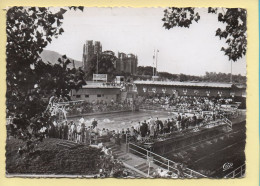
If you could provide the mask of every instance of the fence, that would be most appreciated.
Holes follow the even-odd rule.
[[[246,165],[244,163],[243,165],[237,168],[233,171],[226,175],[224,178],[238,178],[243,177],[243,176],[245,173],[245,169]]]
[[[227,125],[227,130],[230,131],[232,130],[232,121],[231,121],[223,115],[221,113],[220,117]]]
[[[163,168],[173,172],[174,174],[178,175],[182,175],[185,177],[192,178],[196,177],[197,178],[201,178],[206,177],[206,176],[202,174],[191,169],[187,168],[183,171],[180,167],[179,169],[179,164],[174,162],[175,161],[170,160],[155,153],[151,152],[151,151],[136,145],[132,143],[128,143],[128,152],[132,151],[132,153],[137,155],[140,156],[148,161],[152,160],[155,164]]]

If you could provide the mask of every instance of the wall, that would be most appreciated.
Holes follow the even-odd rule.
[[[218,92],[222,92],[222,97],[230,97],[230,93],[233,92],[235,92],[236,97],[237,96],[241,95],[241,90],[228,88],[224,88],[206,87],[193,87],[181,86],[157,85],[146,85],[136,84],[138,92],[138,95],[142,96],[148,93],[144,93],[143,88],[144,87],[148,89],[146,90],[152,94],[153,94],[152,89],[155,88],[156,88],[156,93],[160,94],[163,93],[162,89],[166,89],[165,95],[166,94],[171,95],[173,94],[173,90],[175,90],[177,91],[179,96],[185,95],[184,90],[187,90],[186,95],[191,96],[197,96],[195,95],[203,96],[207,96],[207,95],[206,91],[210,91],[209,96],[217,96],[218,94]],[[195,91],[199,92],[196,95]]]
[[[85,100],[91,102],[95,101],[99,101],[103,100],[104,101],[109,102],[113,99],[115,101],[118,99],[120,99],[120,95],[121,93],[119,88],[83,88],[77,91],[77,92],[74,90],[71,91],[71,98],[73,101],[76,100]],[[100,97],[97,96],[100,95]]]

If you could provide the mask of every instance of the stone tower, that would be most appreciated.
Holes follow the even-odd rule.
[[[93,40],[87,40],[85,44],[83,46],[83,55],[82,62],[83,70],[86,71],[88,70],[88,68],[90,61],[94,56],[95,55],[101,55],[102,51],[102,46],[100,42],[99,41],[95,41],[94,45],[93,42]]]

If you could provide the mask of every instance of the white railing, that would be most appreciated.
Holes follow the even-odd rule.
[[[243,177],[243,176],[245,173],[245,169],[246,165],[244,163],[243,165],[237,168],[233,171],[226,175],[224,178],[238,178]]]
[[[174,174],[179,175],[180,175],[181,172],[185,177],[192,178],[196,177],[197,178],[205,178],[206,176],[202,174],[191,169],[187,168],[182,172],[182,171],[178,169],[178,166],[179,164],[162,156],[161,156],[146,149],[136,145],[132,143],[128,143],[128,152],[133,151],[149,161],[151,158],[151,157],[153,158],[153,162],[157,163],[157,166],[159,163],[159,166],[163,168],[164,167],[162,166],[167,167],[168,170],[173,172]],[[134,146],[136,148],[133,148]],[[132,145],[133,147],[131,147]],[[140,152],[141,151],[143,152]]]
[[[227,124],[228,130],[229,131],[233,130],[232,129],[232,121],[231,121],[223,115],[221,113],[220,118]]]
[[[65,105],[78,104],[85,102],[85,100],[76,100],[78,101],[73,101],[61,102],[53,103],[60,106],[62,105]]]

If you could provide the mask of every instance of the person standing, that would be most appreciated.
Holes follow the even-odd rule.
[[[193,127],[197,126],[197,118],[195,114],[195,112],[192,118],[193,122]]]
[[[185,128],[185,117],[183,115],[181,118],[181,127],[183,131]]]
[[[148,131],[148,123],[147,125],[146,121],[145,119],[143,125],[144,123],[144,129],[145,137],[147,135]]]
[[[168,123],[166,119],[163,124],[163,134],[166,134],[168,130]]]
[[[153,139],[154,139],[155,133],[155,125],[156,124],[152,123],[150,125],[150,138]]]
[[[61,124],[60,122],[59,129],[59,137],[60,139],[64,139],[64,126],[63,121]]]
[[[150,120],[150,124],[153,124],[154,126],[155,122],[155,121],[153,117],[151,116]]]
[[[85,131],[85,142],[86,144],[90,143],[90,139],[91,135],[90,137],[91,133],[90,127],[88,127]]]
[[[83,124],[82,122],[80,131],[81,135],[81,142],[84,143],[85,141],[85,127],[86,127],[84,123]]]
[[[64,128],[64,139],[67,140],[68,140],[68,129],[69,131],[67,121],[65,121]]]
[[[140,128],[140,132],[142,139],[143,140],[146,134],[145,129],[144,123],[143,122]]]
[[[76,142],[77,138],[77,131],[76,124],[73,122],[71,126],[72,134],[72,140]]]
[[[177,120],[177,127],[178,129],[182,128],[181,121],[182,121],[182,117],[181,117],[180,113],[178,113]]]
[[[96,120],[95,121],[95,117],[92,122],[93,129],[97,127],[98,124]]]
[[[77,128],[77,143],[81,142],[81,125],[82,124],[78,123]]]

